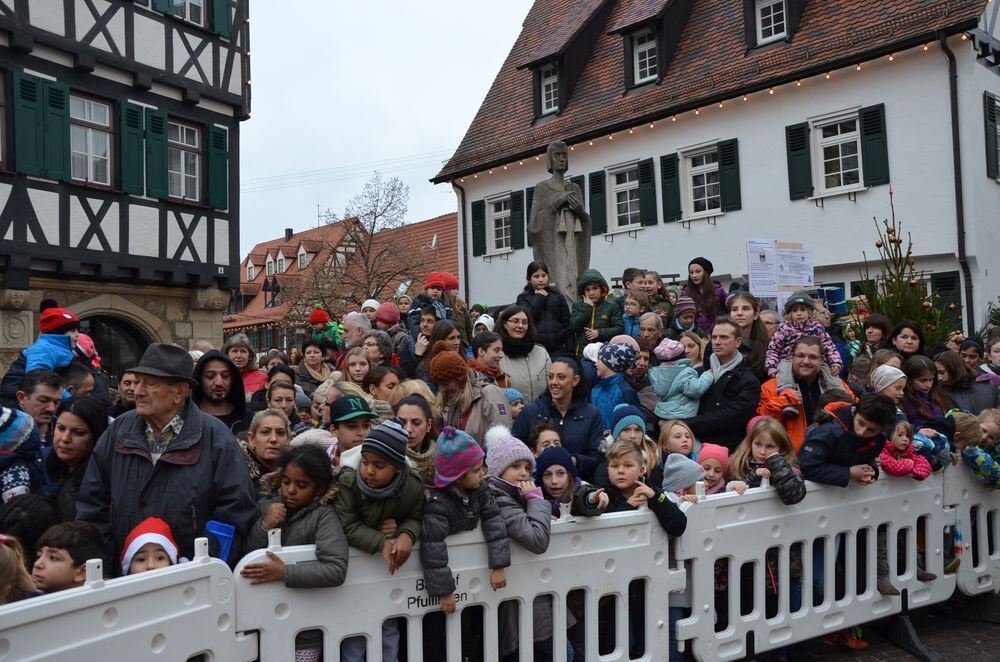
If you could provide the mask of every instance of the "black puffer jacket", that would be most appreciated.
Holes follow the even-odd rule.
[[[982,411],[1000,406],[1000,390],[992,382],[985,380],[981,381],[977,380],[961,385],[954,385],[944,386],[944,392],[957,408],[967,411],[974,415],[979,415]]]
[[[529,284],[517,297],[516,304],[523,307],[529,312],[535,327],[535,339],[537,343],[543,345],[552,357],[564,354],[568,351],[570,309],[565,295],[555,286],[547,286],[548,295],[538,294]]]
[[[456,586],[455,579],[449,566],[447,540],[449,535],[475,529],[480,521],[487,548],[488,568],[493,569],[509,567],[511,560],[506,525],[500,511],[491,494],[487,482],[483,481],[478,489],[465,498],[454,487],[430,490],[424,510],[423,531],[420,547],[420,558],[424,571],[426,590],[431,597],[440,597],[454,593]]]
[[[761,385],[744,360],[739,365],[723,374],[701,397],[697,416],[685,420],[701,443],[709,442],[725,446],[732,452],[740,445],[746,433],[746,425],[756,412],[761,397]]]

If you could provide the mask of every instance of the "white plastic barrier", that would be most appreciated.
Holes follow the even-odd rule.
[[[747,636],[752,632],[755,652],[771,650],[901,612],[901,597],[884,597],[876,589],[876,543],[878,526],[887,525],[888,554],[894,586],[908,591],[911,608],[946,600],[955,588],[954,575],[943,575],[943,527],[951,521],[943,506],[943,483],[940,473],[920,483],[883,475],[874,485],[839,488],[807,483],[808,495],[796,506],[783,506],[772,487],[753,489],[742,496],[731,493],[715,495],[687,507],[688,529],[677,542],[677,558],[690,564],[689,574],[692,591],[692,614],[678,623],[678,638],[685,639],[699,660],[732,660],[748,656]],[[724,630],[716,632],[714,573],[717,559],[728,565],[728,623]],[[819,538],[825,544],[823,603],[813,607],[812,573],[813,541]],[[802,557],[801,607],[791,612],[789,553],[798,542]],[[768,548],[777,548],[778,603],[769,618],[765,604],[766,583],[773,580],[764,558]],[[938,580],[924,584],[915,578],[918,519],[923,538],[927,570],[938,575]],[[845,565],[844,595],[837,596],[834,568],[838,536]],[[905,573],[897,576],[897,531],[906,529]],[[751,596],[741,595],[741,567],[746,563],[753,564]],[[741,614],[741,599],[752,598],[752,609],[745,615]],[[859,593],[856,579],[859,567],[864,567],[864,588]],[[860,532],[866,532],[862,559],[857,552]]]
[[[501,602],[514,599],[520,604],[520,651],[532,650],[532,606],[535,596],[553,595],[554,624],[566,624],[567,595],[576,588],[585,590],[585,628],[588,659],[597,659],[598,641],[598,599],[605,595],[615,595],[616,650],[606,659],[628,658],[628,586],[635,579],[645,579],[645,656],[640,659],[659,660],[667,647],[666,599],[669,592],[684,588],[684,572],[669,570],[667,536],[649,512],[613,514],[553,523],[548,553],[538,557],[511,543],[512,566],[506,570],[507,588],[496,591],[490,589],[485,544],[479,531],[448,537],[449,564],[457,579],[457,611],[446,619],[446,643],[449,660],[458,660],[461,643],[459,611],[478,604],[484,609],[483,649],[487,660],[499,659],[497,611]],[[371,557],[352,549],[346,585],[327,589],[289,589],[279,583],[253,585],[238,576],[241,566],[263,560],[264,550],[246,556],[236,569],[237,631],[258,631],[261,660],[277,662],[293,659],[295,634],[316,627],[324,632],[325,660],[339,660],[340,641],[351,636],[367,636],[368,660],[381,659],[380,631],[385,619],[401,617],[407,621],[406,632],[410,660],[422,659],[422,616],[440,608],[425,592],[417,547],[408,562],[390,578],[381,556]],[[313,546],[271,549],[286,562],[315,559]],[[566,658],[566,627],[554,626],[553,650],[558,661]]]
[[[1000,591],[1000,492],[988,489],[984,481],[975,475],[963,462],[945,471],[945,505],[953,509],[961,536],[961,561],[957,571],[958,588],[964,595],[973,596]]]
[[[101,580],[101,561],[88,561],[88,581],[85,586],[19,602],[0,610],[0,662],[37,660],[140,660],[157,659],[181,662],[201,653],[209,653],[211,660],[248,661],[257,659],[256,635],[237,636],[233,577],[225,563],[207,556],[207,540],[198,539],[199,555],[191,562],[156,571],[105,581]]]

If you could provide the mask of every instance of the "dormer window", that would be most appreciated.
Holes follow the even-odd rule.
[[[645,29],[633,34],[631,38],[633,43],[633,79],[636,86],[656,79],[658,72],[657,40],[655,31],[651,29]]]
[[[247,263],[247,281],[253,281],[256,275],[255,268],[252,263]]]
[[[266,263],[266,272],[267,276],[273,276],[275,272],[275,265],[274,261],[271,256],[268,256]]]
[[[559,81],[557,68],[553,65],[548,65],[541,68],[539,77],[540,83],[541,115],[552,114],[557,111],[559,107]]]
[[[305,248],[300,248],[297,256],[299,264],[298,267],[300,271],[304,270],[308,266],[309,262],[309,257],[308,253],[303,249]]]
[[[284,273],[285,269],[285,259],[283,255],[279,254],[276,261],[277,267],[277,273]]]
[[[756,0],[755,16],[757,25],[757,44],[761,45],[775,41],[786,37],[788,33],[785,0]]]

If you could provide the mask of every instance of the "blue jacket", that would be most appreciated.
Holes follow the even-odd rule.
[[[632,316],[623,314],[622,318],[624,326],[624,334],[635,338],[639,338],[639,324],[640,318],[636,316]]]
[[[712,371],[706,371],[700,374],[692,367],[689,358],[677,360],[674,365],[653,367],[649,369],[650,385],[660,401],[655,405],[654,412],[656,417],[664,420],[692,418],[698,414],[701,396],[715,383]]]
[[[576,460],[581,478],[589,482],[593,480],[594,472],[603,457],[600,448],[604,428],[600,411],[590,403],[581,399],[572,403],[564,417],[558,410],[547,391],[533,402],[527,405],[513,422],[512,434],[515,438],[527,440],[532,427],[540,423],[547,423],[555,425],[561,429],[562,445]]]
[[[616,406],[623,403],[631,404],[638,408],[641,407],[637,394],[622,373],[616,373],[607,377],[599,379],[592,389],[590,396],[590,401],[600,411],[605,430],[611,430],[613,426],[613,413]]]
[[[834,421],[819,426],[808,432],[798,455],[799,464],[804,478],[818,483],[846,487],[850,482],[850,466],[866,464],[873,468],[877,478],[879,471],[876,461],[882,450],[886,439],[883,433],[874,438],[864,439],[854,434],[853,421],[854,406],[843,404],[839,406],[832,406],[827,409],[834,417]]]
[[[71,340],[68,336],[61,334],[41,334],[35,343],[24,350],[26,360],[25,369],[25,374],[32,371],[41,369],[54,371],[69,365],[74,359]]]

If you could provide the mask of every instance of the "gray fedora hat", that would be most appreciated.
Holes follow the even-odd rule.
[[[191,385],[197,384],[193,378],[193,362],[187,351],[176,345],[165,343],[153,343],[148,346],[138,365],[130,370],[130,372],[186,382]]]

